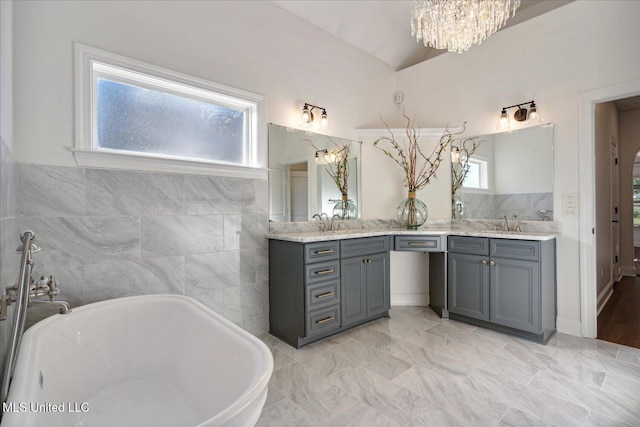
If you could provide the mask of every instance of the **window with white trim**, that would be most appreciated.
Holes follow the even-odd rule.
[[[266,175],[266,146],[257,133],[263,123],[262,97],[254,94],[206,81],[96,49],[76,44],[76,143],[73,151],[79,165],[176,172],[255,177]],[[259,173],[250,169],[262,169]]]
[[[468,159],[468,171],[464,179],[463,183],[463,187],[473,189],[488,189],[488,165],[487,161],[476,159]]]

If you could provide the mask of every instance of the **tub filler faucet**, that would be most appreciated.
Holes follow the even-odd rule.
[[[59,287],[59,283],[52,274],[51,276],[47,277],[41,276],[40,280],[32,284],[29,294],[29,305],[57,305],[59,308],[59,314],[65,314],[71,312],[71,307],[67,302],[54,300],[60,292]],[[48,301],[35,298],[42,297],[48,297]]]
[[[60,292],[59,287],[59,283],[52,274],[50,277],[41,276],[40,280],[35,281],[31,275],[30,280],[28,299],[27,306],[46,305],[58,306],[60,314],[66,314],[72,311],[70,304],[64,301],[60,301],[55,299]],[[5,320],[7,316],[7,307],[17,300],[18,290],[18,284],[6,287],[6,294],[2,296],[2,301],[0,315],[0,320]],[[41,299],[45,297],[48,299]]]

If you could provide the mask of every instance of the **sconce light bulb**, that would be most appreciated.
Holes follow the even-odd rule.
[[[321,127],[323,128],[327,128],[328,126],[328,116],[325,109],[323,109],[321,117]]]
[[[507,115],[506,109],[503,108],[498,121],[497,130],[506,130],[510,129],[510,126],[508,114]]]
[[[532,102],[530,107],[528,111],[528,115],[527,119],[530,124],[539,124],[541,121],[540,116],[537,110],[537,108],[534,102]]]

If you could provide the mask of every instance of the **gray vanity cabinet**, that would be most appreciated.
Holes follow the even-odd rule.
[[[389,313],[389,237],[383,236],[309,243],[301,243],[270,239],[269,244],[269,309],[270,333],[297,348],[355,325]]]
[[[342,279],[341,277],[342,320],[343,328],[353,326],[368,320],[387,315],[390,307],[389,239],[385,236],[343,240],[341,244],[342,259],[340,264]]]
[[[448,270],[449,285],[448,294],[449,300],[448,307],[449,313],[459,314],[467,317],[481,320],[488,321],[490,317],[489,312],[489,300],[490,296],[489,289],[489,268],[487,257],[477,255],[454,253],[449,253]]]
[[[540,342],[545,342],[555,333],[556,300],[555,240],[537,241],[458,236],[450,236],[448,244],[448,307],[451,318],[507,332]]]
[[[340,250],[338,241],[319,242],[306,244],[276,240],[269,240],[269,317],[271,334],[296,347],[306,344],[322,337],[327,336],[339,331],[341,325],[340,294]]]

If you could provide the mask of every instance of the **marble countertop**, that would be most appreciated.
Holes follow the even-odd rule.
[[[282,240],[303,243],[358,238],[362,237],[407,235],[418,236],[468,236],[541,241],[554,239],[560,235],[560,233],[548,232],[508,232],[485,230],[455,229],[451,228],[445,229],[425,229],[411,230],[399,228],[386,228],[376,229],[369,228],[360,230],[318,231],[290,232],[280,233],[269,233],[266,238],[277,240]]]

